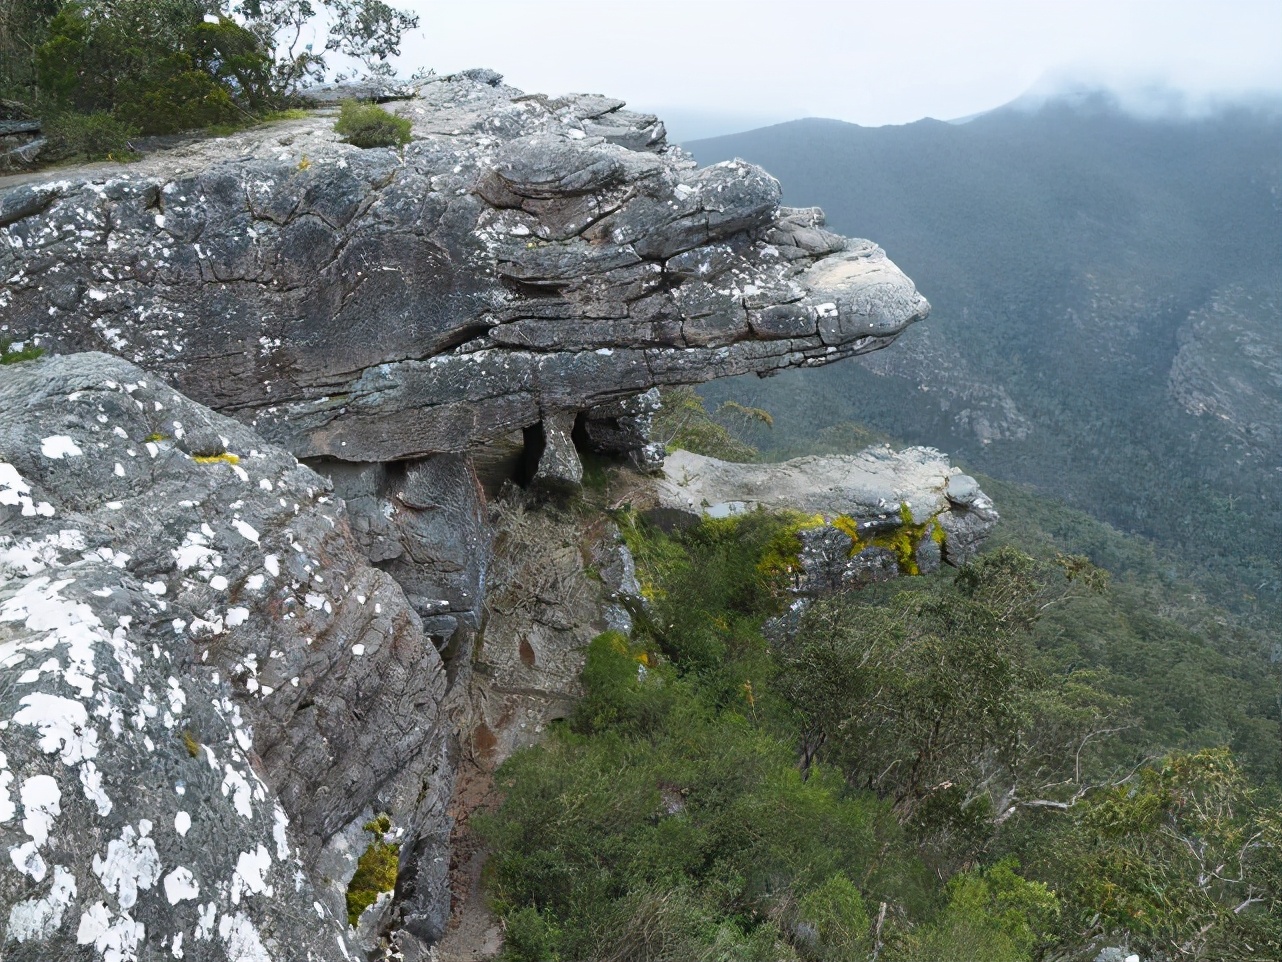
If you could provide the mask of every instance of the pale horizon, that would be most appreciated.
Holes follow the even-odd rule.
[[[405,75],[422,66],[443,74],[485,66],[504,74],[505,82],[534,93],[605,93],[665,119],[679,140],[682,128],[698,127],[701,137],[812,116],[871,126],[909,123],[925,118],[951,120],[982,113],[1032,93],[1083,84],[1116,91],[1124,107],[1197,113],[1241,98],[1282,95],[1282,3],[1244,0],[1220,3],[1085,0],[1072,4],[985,0],[964,5],[936,0],[885,3],[754,0],[651,0],[644,4],[619,0],[471,0],[467,5],[429,0],[401,0],[400,6],[419,12],[423,27],[406,37],[396,67]]]

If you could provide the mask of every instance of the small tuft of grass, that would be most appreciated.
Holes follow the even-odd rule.
[[[273,111],[269,111],[259,116],[258,121],[263,124],[294,120],[305,119],[310,116],[309,111],[302,109],[293,108]]]
[[[408,119],[397,116],[373,104],[365,104],[349,100],[342,103],[339,118],[334,128],[350,144],[365,149],[381,147],[401,147],[410,142],[412,125]]]
[[[182,739],[185,747],[190,757],[195,758],[199,756],[201,748],[200,743],[194,734],[189,730],[182,731]]]
[[[39,359],[44,353],[43,349],[33,344],[29,345],[21,342],[15,347],[11,340],[0,340],[0,365],[8,365]]]

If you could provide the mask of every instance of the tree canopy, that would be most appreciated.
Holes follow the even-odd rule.
[[[213,0],[0,0],[0,99],[9,104],[8,110],[42,116],[65,146],[85,141],[85,152],[93,153],[92,143],[120,143],[137,134],[167,134],[185,130],[246,124],[285,106],[307,86],[325,79],[331,71],[327,56],[356,62],[370,75],[390,75],[389,58],[399,54],[403,35],[418,26],[418,17],[377,0]],[[301,41],[312,28],[325,38],[320,51]]]

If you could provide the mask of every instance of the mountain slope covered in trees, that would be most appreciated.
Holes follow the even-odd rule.
[[[1194,120],[1144,120],[1125,115],[1099,96],[1029,110],[1009,106],[960,125],[928,120],[900,127],[864,128],[835,121],[804,120],[687,145],[702,164],[739,156],[768,168],[783,183],[785,204],[823,206],[835,231],[876,238],[933,302],[932,318],[905,334],[894,350],[798,376],[721,382],[705,391],[711,400],[734,399],[772,412],[777,428],[753,438],[768,451],[786,441],[794,454],[825,427],[853,420],[914,443],[934,444],[991,475],[1031,484],[1120,527],[1150,537],[1190,561],[1222,602],[1267,616],[1275,615],[1280,581],[1276,544],[1282,536],[1282,500],[1277,495],[1282,432],[1282,109],[1261,104]]]

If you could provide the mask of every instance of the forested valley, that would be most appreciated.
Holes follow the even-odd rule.
[[[930,297],[935,312],[889,350],[823,369],[668,391],[656,434],[665,443],[736,461],[853,453],[873,443],[937,445],[978,476],[1004,518],[981,558],[962,569],[794,604],[781,575],[805,518],[753,515],[664,532],[634,512],[617,513],[648,599],[634,639],[602,634],[590,650],[583,703],[544,746],[516,755],[499,773],[507,798],[483,823],[494,853],[489,880],[513,959],[1124,959],[1270,959],[1282,957],[1282,653],[1277,640],[1282,273],[1279,111],[1268,105],[1185,121],[1130,118],[1101,96],[1034,109],[1008,108],[957,126],[930,121],[889,129],[807,120],[688,145],[702,164],[743,156],[779,176],[787,204],[823,206],[832,230],[877,239]]]
[[[786,566],[806,517],[757,513],[666,532],[626,508],[613,514],[635,556],[644,594],[634,639],[606,632],[589,651],[583,701],[545,745],[517,754],[498,773],[506,800],[481,821],[493,853],[488,884],[507,926],[508,959],[1091,959],[1108,947],[1150,959],[1270,959],[1282,949],[1282,777],[1273,635],[1208,602],[1190,573],[1148,542],[1020,485],[980,476],[1004,512],[998,535],[976,562],[957,571],[904,579],[798,606],[787,590]],[[709,411],[697,394],[686,389],[668,393],[657,430],[670,444],[741,460],[760,457],[742,435],[767,414],[731,403]],[[885,438],[848,423],[819,435],[827,451],[854,450]],[[576,511],[609,501],[610,475],[603,471]]]

